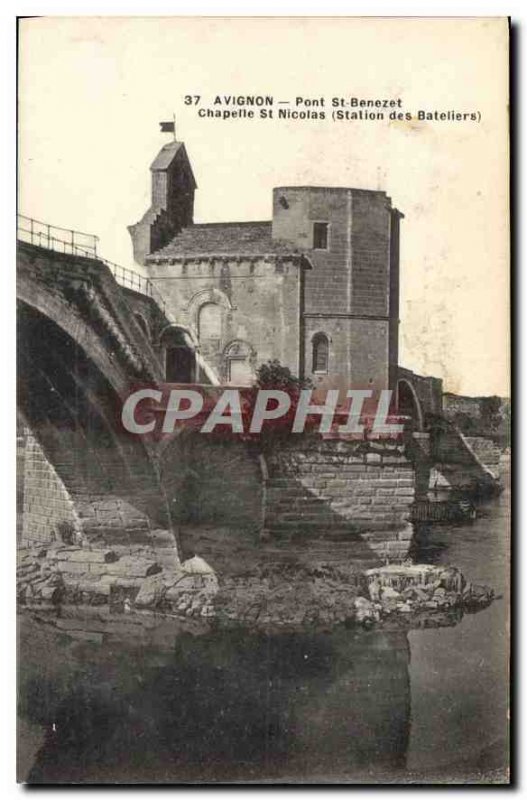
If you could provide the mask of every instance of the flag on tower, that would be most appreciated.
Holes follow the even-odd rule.
[[[175,121],[166,121],[158,123],[160,124],[161,132],[170,132],[175,133]]]

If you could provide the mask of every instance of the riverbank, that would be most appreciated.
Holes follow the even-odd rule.
[[[247,574],[217,576],[209,565],[197,556],[169,570],[157,572],[142,579],[139,588],[127,579],[120,578],[109,585],[107,600],[101,594],[87,591],[84,584],[66,584],[61,573],[56,572],[25,583],[24,606],[35,617],[53,625],[65,633],[101,641],[107,636],[128,637],[141,642],[150,640],[156,644],[178,632],[180,621],[191,622],[196,630],[238,627],[270,633],[300,630],[329,631],[338,625],[406,629],[456,624],[465,611],[473,611],[488,605],[493,599],[492,589],[467,582],[459,571],[452,567],[437,569],[428,565],[395,565],[359,570],[350,565],[320,564],[311,568],[294,564],[255,565]],[[84,551],[69,549],[69,554],[78,558]]]

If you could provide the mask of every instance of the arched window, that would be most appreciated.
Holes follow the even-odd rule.
[[[329,357],[329,344],[328,337],[323,333],[318,333],[313,337],[312,344],[313,349],[312,354],[312,371],[318,373],[328,373]]]
[[[221,340],[222,328],[222,315],[221,308],[217,303],[211,302],[207,302],[200,307],[198,317],[198,333],[200,342],[213,343],[217,343]]]

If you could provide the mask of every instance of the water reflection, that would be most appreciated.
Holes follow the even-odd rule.
[[[56,664],[42,674],[37,663],[24,662],[20,689],[22,714],[46,728],[46,739],[29,774],[29,782],[98,781],[220,781],[271,779],[348,778],[359,773],[393,773],[404,769],[408,742],[410,702],[407,633],[353,633],[343,630],[337,633],[313,636],[286,634],[272,637],[245,635],[235,632],[199,636],[179,635],[173,655],[111,650],[63,641],[55,652]],[[57,636],[41,629],[29,636],[34,645],[34,636]]]
[[[491,780],[503,778],[508,760],[508,731],[509,575],[510,492],[508,486],[502,495],[478,506],[478,515],[474,524],[435,526],[422,534],[416,556],[423,563],[456,564],[469,581],[491,585],[498,597],[489,607],[476,614],[465,615],[456,627],[429,631],[411,631],[408,636],[411,650],[410,675],[412,690],[412,722],[408,756],[408,769],[421,775],[441,777],[450,776],[466,780]]]

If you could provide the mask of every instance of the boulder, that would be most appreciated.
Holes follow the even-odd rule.
[[[214,574],[214,570],[208,564],[204,559],[198,556],[195,556],[182,562],[181,566],[184,571],[189,574]]]
[[[167,588],[161,574],[156,574],[148,577],[142,582],[138,593],[135,599],[135,603],[136,607],[143,607],[156,606],[164,597]]]

